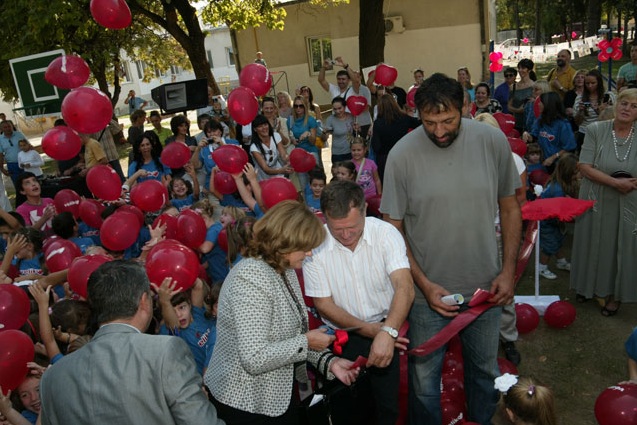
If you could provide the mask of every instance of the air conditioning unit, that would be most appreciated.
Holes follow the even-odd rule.
[[[394,33],[401,33],[405,31],[405,28],[403,22],[403,16],[394,16],[392,17],[388,17],[384,19],[385,29],[385,34]]]

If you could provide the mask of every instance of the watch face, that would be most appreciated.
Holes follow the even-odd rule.
[[[398,331],[397,330],[387,326],[385,326],[381,328],[381,329],[387,332],[391,336],[396,339],[398,335]]]

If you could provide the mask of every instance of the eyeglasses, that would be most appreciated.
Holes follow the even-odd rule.
[[[302,104],[296,104],[292,106],[294,106],[294,108],[304,108],[306,107]]]

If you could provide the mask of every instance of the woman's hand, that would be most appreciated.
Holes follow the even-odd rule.
[[[343,383],[348,386],[355,382],[361,369],[359,368],[352,369],[353,362],[349,360],[342,358],[337,358],[332,361],[330,367],[330,371]]]
[[[308,332],[305,335],[308,341],[308,348],[315,351],[320,351],[325,350],[328,346],[332,344],[335,339],[335,336],[326,334],[327,329],[323,328],[318,328],[320,329],[315,329]]]
[[[637,188],[637,178],[614,178],[615,183],[614,188],[623,194],[627,194],[631,192]]]

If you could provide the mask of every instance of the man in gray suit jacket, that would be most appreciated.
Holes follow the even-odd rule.
[[[152,319],[153,303],[147,276],[143,268],[137,263],[119,260],[103,264],[91,275],[88,285],[88,298],[100,328],[90,343],[76,352],[66,356],[47,371],[42,378],[40,392],[42,405],[41,420],[43,425],[82,424],[151,424],[158,425],[189,424],[224,424],[217,416],[214,406],[208,401],[201,388],[202,383],[190,351],[184,341],[179,338],[143,334]]]

